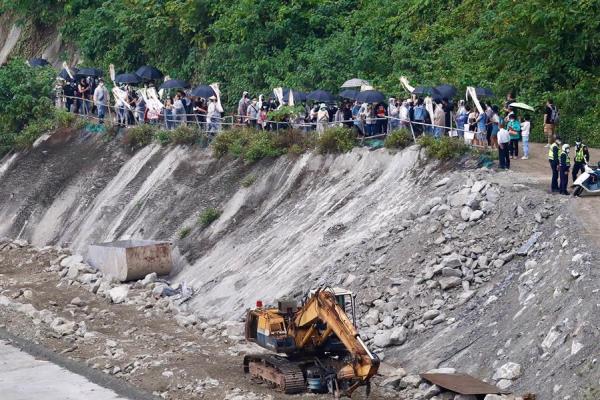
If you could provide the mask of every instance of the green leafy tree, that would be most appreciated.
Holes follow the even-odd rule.
[[[24,130],[27,126],[50,119],[54,114],[54,107],[52,101],[52,86],[55,76],[55,71],[50,68],[31,68],[21,59],[15,59],[0,68],[0,154],[6,153],[18,140],[18,135],[26,135],[33,138],[34,129]]]
[[[283,86],[301,90],[325,89],[336,93],[343,81],[352,77],[368,79],[378,88],[390,94],[405,96],[397,79],[406,74],[414,84],[429,85],[448,83],[463,88],[467,85],[490,87],[497,95],[494,103],[500,103],[507,91],[515,91],[519,99],[538,108],[533,120],[533,136],[541,134],[541,116],[545,99],[552,97],[561,109],[561,134],[569,139],[580,133],[594,144],[600,145],[600,121],[597,117],[600,97],[600,2],[596,0],[523,0],[454,0],[442,2],[429,0],[407,0],[397,3],[386,0],[357,1],[347,0],[149,0],[0,0],[0,10],[8,10],[36,21],[59,21],[64,38],[75,43],[88,64],[105,68],[113,62],[119,71],[130,72],[144,64],[155,65],[171,76],[199,83],[220,82],[225,105],[232,111],[243,90],[269,96],[273,87]]]

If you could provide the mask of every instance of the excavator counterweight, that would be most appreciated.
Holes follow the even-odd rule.
[[[358,333],[354,321],[354,297],[351,292],[341,289],[327,289],[317,289],[311,293],[299,308],[291,301],[279,302],[279,307],[264,307],[260,305],[247,313],[245,328],[246,339],[273,352],[286,355],[264,354],[249,354],[244,357],[244,371],[253,377],[269,383],[285,393],[298,393],[306,391],[321,393],[329,391],[337,397],[344,395],[350,397],[353,391],[364,384],[369,391],[371,377],[375,375],[379,366],[379,359],[368,349]]]

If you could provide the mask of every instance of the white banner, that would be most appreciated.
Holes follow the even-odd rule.
[[[110,76],[112,82],[115,83],[116,75],[114,64],[110,64],[109,66],[109,70]]]
[[[71,80],[75,80],[74,75],[69,67],[66,62],[63,62],[63,67],[67,73]]]
[[[400,77],[400,81],[403,87],[410,93],[412,93],[415,89],[414,87],[410,85],[408,80],[405,76],[401,76],[403,77]]]
[[[430,97],[426,97],[425,100],[425,107],[428,112],[430,116],[430,120],[432,121],[433,124],[434,116],[434,112],[432,98]]]
[[[216,95],[216,104],[217,112],[222,113],[224,112],[224,110],[221,103],[221,96],[218,83],[214,83],[209,86],[214,90],[214,91]]]
[[[273,91],[280,105],[278,106],[280,107],[282,106],[284,102],[283,99],[283,89],[280,87],[276,87],[278,88],[274,88]]]
[[[469,97],[471,97],[477,109],[480,114],[484,112],[484,111],[480,103],[476,94],[476,91],[474,87],[468,86],[466,92],[466,98],[468,101]]]
[[[121,101],[127,109],[131,111],[133,109],[127,100],[128,100],[127,92],[123,91],[123,90],[116,86],[112,88],[112,92],[114,96],[116,99]]]

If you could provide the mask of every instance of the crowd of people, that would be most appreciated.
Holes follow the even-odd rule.
[[[296,102],[295,112],[282,121],[273,122],[269,115],[283,105],[288,105],[286,100],[272,96],[263,101],[263,96],[251,97],[248,92],[244,92],[238,102],[237,113],[233,116],[235,123],[248,125],[259,129],[270,130],[291,125],[307,130],[312,129],[322,132],[328,127],[337,125],[356,129],[357,134],[367,137],[383,136],[397,129],[407,129],[416,137],[425,134],[438,138],[444,135],[460,137],[471,144],[500,150],[503,168],[510,168],[510,160],[519,157],[519,142],[522,142],[523,160],[529,157],[529,134],[531,130],[531,120],[529,115],[518,115],[509,105],[515,101],[513,94],[509,94],[502,109],[490,103],[483,103],[478,107],[461,99],[455,106],[448,98],[434,99],[428,111],[424,98],[414,96],[401,100],[390,97],[387,102],[363,103],[350,99],[341,99],[337,102],[308,102],[303,99]],[[129,125],[145,123],[162,124],[169,130],[183,123],[195,123],[209,130],[218,130],[225,115],[217,109],[214,95],[207,98],[191,96],[183,90],[163,94],[160,111],[147,106],[144,98],[137,89],[128,85],[121,85],[124,97],[115,97],[115,120],[118,124]],[[97,113],[98,118],[102,123],[110,106],[110,94],[102,78],[87,77],[76,81],[65,81],[61,88],[67,109],[73,112],[83,114]],[[556,111],[545,114],[544,132],[554,133],[552,127],[558,114],[555,106],[548,104]],[[503,130],[509,131],[508,140]],[[145,86],[154,89],[151,82]]]
[[[239,99],[237,110],[230,123],[265,130],[275,130],[281,127],[292,126],[321,133],[330,126],[344,126],[355,129],[358,135],[365,137],[381,137],[399,129],[406,129],[416,138],[422,135],[430,135],[438,139],[444,135],[458,137],[470,144],[498,151],[500,169],[510,169],[512,159],[529,159],[529,139],[532,128],[531,115],[510,105],[517,103],[513,93],[508,93],[502,107],[488,102],[469,102],[461,99],[455,104],[448,98],[435,99],[428,105],[425,98],[412,95],[407,99],[388,98],[387,102],[362,103],[356,100],[340,98],[339,102],[308,102],[304,99],[295,102],[294,112],[282,120],[273,121],[269,114],[287,104],[287,98],[271,96],[264,100],[262,95],[252,98],[246,90]],[[163,124],[168,130],[183,124],[197,124],[210,132],[216,132],[221,129],[224,113],[218,108],[216,96],[201,97],[191,96],[183,90],[177,90],[172,93],[162,93],[162,107],[161,111],[146,106],[144,96],[139,94],[139,90],[128,85],[121,85],[123,97],[115,97],[115,117],[117,124],[128,125],[148,123],[153,124]],[[543,131],[547,139],[548,156],[552,173],[551,191],[567,194],[569,174],[574,182],[589,160],[589,151],[579,138],[576,143],[572,171],[570,157],[570,146],[562,142],[556,131],[559,120],[559,111],[552,99],[548,99],[544,110]],[[88,78],[71,81],[65,81],[61,87],[65,106],[70,111],[82,114],[96,113],[101,124],[110,106],[111,95],[102,78]],[[150,81],[144,86],[155,91],[154,84]]]

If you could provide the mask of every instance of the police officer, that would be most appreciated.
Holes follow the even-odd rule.
[[[570,147],[567,143],[562,146],[562,150],[559,157],[560,177],[560,194],[566,195],[570,194],[568,193],[567,188],[569,176],[570,160],[569,155]]]
[[[581,138],[576,138],[576,144],[574,162],[572,173],[573,182],[576,180],[578,173],[584,171],[584,165],[589,163],[589,151],[587,145],[583,144]]]
[[[559,168],[559,157],[561,141],[560,137],[556,137],[554,143],[550,146],[548,155],[550,167],[551,167],[552,175],[551,192],[559,192],[558,176]]]

